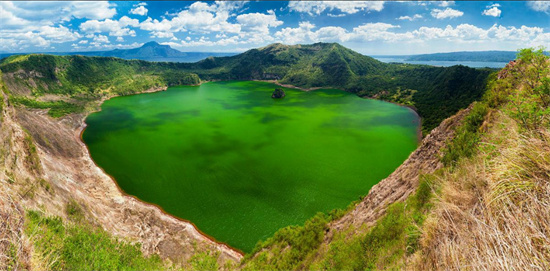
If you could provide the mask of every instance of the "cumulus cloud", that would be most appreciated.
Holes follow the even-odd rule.
[[[549,13],[550,11],[550,1],[528,1],[527,4],[530,8],[536,11]]]
[[[349,14],[353,14],[362,11],[379,11],[383,10],[384,6],[384,1],[365,1],[361,2],[357,1],[291,1],[288,5],[289,9],[296,12],[307,13],[310,15],[319,15],[326,10],[330,11],[337,10],[343,13]]]
[[[499,10],[500,4],[492,4],[494,5],[487,6],[485,10],[482,13],[482,15],[496,17],[500,17],[501,13],[501,12],[500,8]]]
[[[24,49],[30,46],[43,47],[43,48],[48,47],[53,43],[60,43],[74,41],[82,37],[78,32],[72,31],[64,26],[46,26],[33,27],[32,30],[21,32],[23,31],[5,30],[0,31],[0,49],[7,49],[20,48]]]
[[[396,19],[400,20],[407,20],[412,21],[423,18],[423,16],[419,14],[416,14],[412,16],[401,16]]]
[[[173,18],[169,19],[158,20],[149,18],[139,26],[142,30],[153,31],[152,35],[159,35],[159,32],[167,33],[192,31],[202,33],[217,32],[240,33],[240,25],[228,22],[232,11],[242,6],[242,4],[230,2],[217,2],[210,4],[202,2],[195,2],[186,9],[179,12]]]
[[[274,10],[269,10],[265,13],[251,13],[237,14],[234,11],[242,9],[244,2],[217,2],[211,3],[199,2],[195,2],[186,9],[172,15],[174,17],[160,20],[149,18],[139,24],[139,28],[143,30],[150,31],[151,37],[162,38],[169,38],[176,40],[175,33],[186,32],[194,34],[211,34],[222,37],[218,42],[213,42],[206,38],[176,43],[178,47],[185,46],[197,46],[200,44],[207,46],[212,46],[215,44],[260,44],[274,40],[270,33],[270,29],[282,25],[282,21],[278,20]]]
[[[421,27],[411,31],[399,32],[400,26],[386,23],[369,23],[360,25],[354,28],[350,31],[343,28],[330,26],[316,29],[315,25],[308,22],[301,22],[298,28],[285,28],[275,33],[276,40],[284,43],[293,44],[305,43],[321,41],[334,42],[357,42],[361,43],[370,42],[402,42],[411,43],[434,42],[440,41],[458,43],[485,43],[489,42],[500,43],[512,43],[516,46],[525,46],[533,43],[537,45],[550,40],[550,33],[544,33],[543,29],[539,27],[530,27],[526,26],[516,27],[507,27],[496,24],[489,28],[482,28],[469,24],[462,24],[455,26],[448,25],[445,27]]]
[[[114,43],[102,43],[98,42],[96,43],[92,42],[86,46],[79,44],[72,44],[71,46],[73,51],[80,50],[95,50],[102,49],[100,50],[119,49],[127,49],[139,47],[143,45],[143,43],[138,43],[136,42],[128,44]]]
[[[314,32],[311,30],[315,28],[315,25],[307,21],[303,22],[300,22],[298,27],[296,28],[287,27],[282,29],[274,34],[276,38],[284,43],[289,44],[295,44],[305,42],[309,42],[313,40]]]
[[[141,3],[139,4],[129,11],[130,14],[140,15],[143,16],[147,15],[148,11],[149,10],[145,7],[146,5],[146,3]]]
[[[0,49],[12,50],[17,49],[21,50],[32,46],[45,48],[51,46],[51,44],[73,41],[81,37],[79,33],[61,25],[74,18],[81,19],[103,19],[113,17],[116,13],[116,5],[106,2],[83,2],[75,1],[53,2],[42,1],[34,2],[12,2],[4,1],[0,3],[0,16],[1,20],[0,35]]]
[[[388,30],[400,28],[401,26],[384,23],[367,23],[356,27],[349,31],[341,27],[327,26],[329,27],[323,27],[317,30],[313,30],[316,26],[308,22],[301,22],[297,28],[285,28],[275,33],[275,37],[283,43],[292,44],[304,43],[321,41],[332,42],[344,42],[353,41],[357,42],[380,41],[387,41],[391,42],[413,38],[415,38],[409,33],[397,33]]]
[[[24,2],[7,2],[0,2],[0,12],[4,23],[4,18],[7,18],[7,22],[11,25],[23,26],[32,25],[50,25],[69,20],[73,18],[84,19],[101,19],[112,18],[116,13],[115,5],[108,2],[100,1],[96,2],[86,1],[70,1],[52,2],[46,1]]]
[[[119,37],[124,36],[135,36],[136,34],[135,30],[128,28],[128,26],[135,27],[139,26],[139,21],[136,19],[132,19],[126,16],[122,16],[119,20],[115,20],[107,19],[102,21],[94,20],[89,20],[85,22],[80,25],[80,29],[84,32],[89,33],[109,33],[110,36],[115,36]]]
[[[437,19],[456,18],[457,17],[463,16],[464,13],[461,11],[450,8],[447,8],[443,10],[441,9],[433,9],[431,12],[432,17],[436,18]]]
[[[282,21],[278,20],[273,10],[268,10],[267,14],[259,13],[253,13],[243,14],[236,17],[236,21],[240,24],[243,31],[256,32],[265,33],[269,33],[269,27],[276,27],[282,25],[283,23]]]
[[[436,3],[441,7],[448,7],[453,5],[456,3],[453,1],[437,1]]]

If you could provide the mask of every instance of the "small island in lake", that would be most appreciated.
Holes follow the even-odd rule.
[[[279,99],[285,97],[286,94],[285,93],[283,89],[277,88],[276,88],[273,93],[271,97],[275,99]]]

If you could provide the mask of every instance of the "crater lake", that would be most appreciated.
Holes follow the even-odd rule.
[[[191,222],[207,235],[245,252],[250,252],[257,242],[273,235],[278,229],[291,225],[301,225],[318,212],[327,212],[336,208],[345,208],[352,202],[367,194],[370,188],[397,168],[417,146],[420,120],[417,114],[408,108],[381,101],[360,98],[354,94],[332,89],[307,91],[285,88],[286,98],[272,99],[271,94],[278,86],[270,83],[250,81],[206,82],[199,86],[170,87],[166,91],[113,98],[104,102],[100,111],[89,115],[86,120],[87,126],[82,136],[94,161],[114,178],[123,191],[144,201],[158,205],[168,213]]]

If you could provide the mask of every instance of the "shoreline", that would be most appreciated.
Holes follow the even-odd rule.
[[[224,242],[218,240],[202,231],[191,221],[178,217],[167,212],[160,206],[154,203],[144,201],[136,196],[126,193],[119,185],[115,178],[107,172],[95,162],[91,155],[88,147],[82,137],[87,125],[85,121],[89,115],[101,111],[101,105],[106,101],[113,98],[166,91],[171,86],[163,86],[159,87],[155,87],[139,92],[126,95],[109,95],[101,98],[98,102],[96,110],[84,113],[80,121],[80,125],[76,128],[75,135],[80,144],[84,146],[87,155],[96,167],[100,169],[102,173],[109,177],[115,185],[120,194],[126,197],[133,199],[146,205],[152,206],[160,210],[161,213],[178,221],[189,224],[201,235],[212,242],[218,245],[223,246],[229,250],[233,251],[242,257],[244,257],[246,253]],[[356,96],[362,98],[376,100],[390,103],[407,108],[413,112],[418,116],[420,122],[417,129],[417,138],[418,142],[422,142],[422,119],[414,106],[406,105],[401,104],[369,97]],[[296,89],[307,92],[325,88],[322,87],[308,88],[302,88],[287,84],[282,84],[274,80],[248,80],[251,81],[271,83],[282,87]],[[236,81],[234,80],[201,80],[200,84],[182,86],[199,86],[205,83],[221,81]],[[343,91],[346,91],[344,90],[336,88],[331,88]]]

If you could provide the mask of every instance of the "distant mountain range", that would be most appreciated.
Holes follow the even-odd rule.
[[[146,43],[140,47],[131,49],[118,49],[107,51],[70,52],[48,52],[43,54],[60,55],[76,55],[91,56],[116,57],[126,59],[135,59],[151,61],[168,62],[196,62],[207,58],[208,57],[218,57],[235,55],[237,53],[225,53],[203,52],[182,52],[172,48],[168,45],[162,45],[154,41]],[[12,55],[17,55],[13,53],[0,53],[0,59]]]
[[[168,62],[196,62],[211,57],[235,56],[237,53],[192,52],[182,52],[172,48],[168,45],[162,45],[154,41],[152,41],[142,45],[141,47],[130,49],[117,49],[106,51],[68,52],[46,52],[43,54],[60,55],[75,55],[92,56],[115,57],[126,59],[135,59],[151,61]],[[464,51],[462,52],[436,53],[432,54],[406,55],[380,55],[375,58],[396,58],[405,61],[458,61],[485,62],[508,62],[515,59],[517,51]],[[28,53],[0,53],[0,59],[12,55]]]
[[[516,57],[517,51],[463,51],[459,52],[437,53],[429,54],[407,55],[378,55],[373,57],[379,59],[398,59],[404,61],[441,61],[464,62],[509,62],[517,58]],[[545,53],[548,55],[548,52]]]
[[[488,62],[508,62],[512,60],[516,59],[517,52],[513,51],[465,51],[463,52],[437,53],[431,54],[412,55],[405,58],[406,61],[465,61]]]

